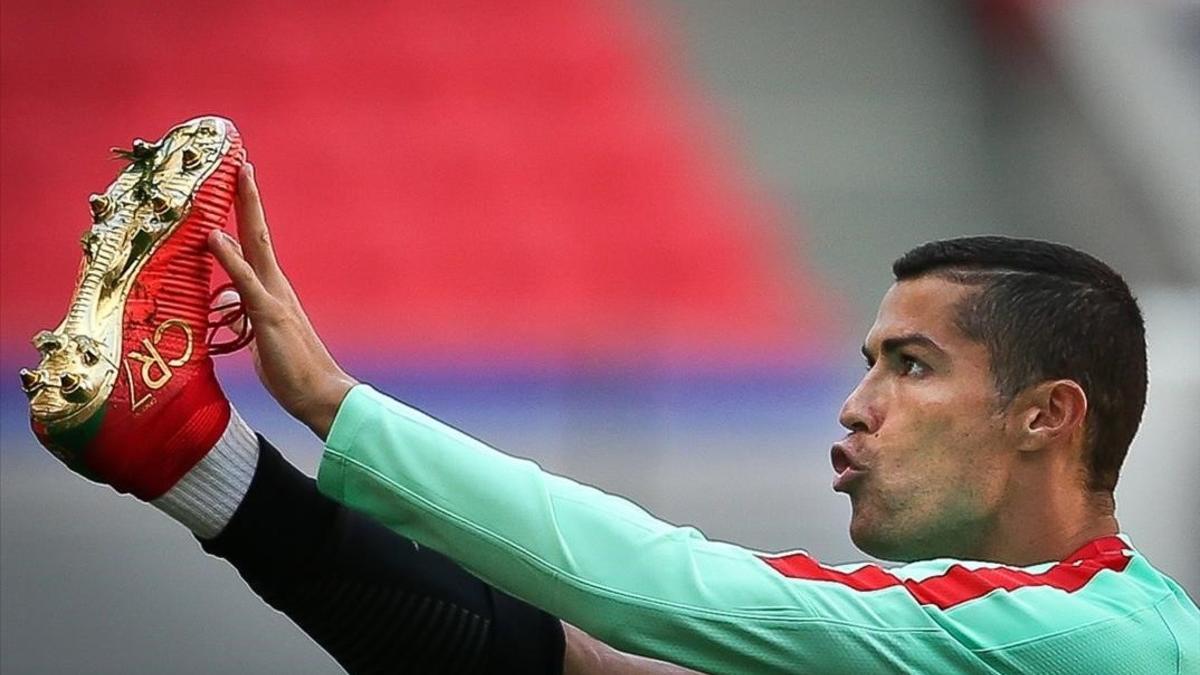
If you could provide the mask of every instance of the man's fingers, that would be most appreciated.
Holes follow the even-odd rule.
[[[253,165],[246,163],[241,169],[238,178],[238,191],[236,204],[239,236],[246,261],[265,278],[271,278],[275,275],[281,274],[272,247],[260,196],[255,179]]]
[[[214,230],[208,234],[208,246],[221,266],[229,276],[238,293],[245,302],[248,309],[264,307],[271,298],[255,271],[243,256],[236,242],[227,234],[220,230]]]

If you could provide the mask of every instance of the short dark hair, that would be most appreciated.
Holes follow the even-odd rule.
[[[962,303],[955,321],[966,336],[987,345],[996,386],[1005,405],[1024,388],[1048,379],[1071,379],[1079,384],[1087,396],[1088,410],[1085,422],[1088,489],[1111,492],[1144,410],[1147,386],[1147,366],[1144,321],[1139,307],[1123,277],[1092,255],[1061,244],[996,236],[978,236],[930,242],[910,250],[892,264],[897,282],[935,273],[959,283],[982,287]]]

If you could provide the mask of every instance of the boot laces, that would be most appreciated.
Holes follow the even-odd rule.
[[[207,341],[209,354],[216,356],[236,352],[251,343],[254,338],[253,329],[246,315],[244,306],[240,298],[232,301],[216,304],[222,293],[231,290],[236,291],[233,283],[226,283],[213,290],[210,296]],[[228,339],[219,340],[218,335],[223,327],[233,333],[235,337]]]

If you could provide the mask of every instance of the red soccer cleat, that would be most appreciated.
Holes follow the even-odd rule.
[[[240,137],[232,122],[218,117],[200,117],[173,128],[157,144],[135,139],[132,150],[115,150],[118,156],[130,162],[104,194],[90,197],[94,226],[83,236],[84,260],[67,316],[57,330],[40,332],[32,341],[43,356],[37,370],[21,370],[22,385],[30,400],[33,430],[41,442],[66,464],[88,477],[145,500],[155,499],[174,485],[217,442],[229,419],[231,409],[215,378],[208,344],[212,261],[206,245],[207,233],[224,225],[233,203],[238,171],[245,158]]]

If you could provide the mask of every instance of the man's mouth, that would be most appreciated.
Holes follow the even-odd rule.
[[[835,475],[832,487],[836,492],[847,492],[850,485],[866,473],[866,469],[858,462],[851,449],[841,442],[834,444],[831,449],[831,462]]]

